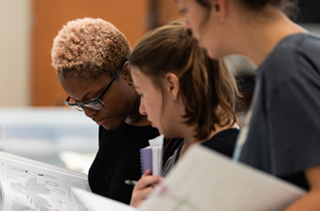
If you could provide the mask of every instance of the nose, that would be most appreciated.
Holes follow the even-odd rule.
[[[142,98],[140,98],[140,102],[139,111],[141,115],[147,115],[146,109],[145,108],[144,103]]]
[[[90,109],[85,107],[84,110],[85,115],[90,118],[93,118],[91,117],[95,115],[99,112],[98,111]]]

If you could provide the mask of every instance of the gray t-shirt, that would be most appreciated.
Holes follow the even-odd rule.
[[[240,161],[266,172],[282,178],[303,188],[309,189],[309,187],[303,173],[306,169],[320,165],[320,38],[309,34],[296,34],[284,38],[269,55],[257,71],[256,85],[255,92],[251,109],[252,115],[248,128],[244,128],[242,133],[239,137],[244,140],[238,140],[238,144],[245,140],[240,156]]]

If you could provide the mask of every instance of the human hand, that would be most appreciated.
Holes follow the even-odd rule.
[[[158,184],[163,178],[159,176],[152,176],[150,170],[147,170],[142,176],[138,182],[135,186],[133,190],[131,200],[130,205],[134,207],[138,207],[149,195],[153,190],[154,188],[154,184]]]

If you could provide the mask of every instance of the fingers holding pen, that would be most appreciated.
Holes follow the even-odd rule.
[[[151,171],[147,170],[142,176],[135,186],[133,190],[131,200],[130,205],[134,207],[138,207],[150,194],[153,190],[154,188],[154,184],[158,184],[162,179],[162,177],[158,176],[153,176],[151,175]]]
[[[152,186],[154,186],[154,184],[158,184],[161,181],[162,177],[158,176],[146,175],[144,174],[137,183],[134,188],[134,190],[137,189],[135,190],[139,190]]]
[[[150,186],[147,188],[143,189],[135,191],[135,189],[132,193],[132,195],[130,205],[134,207],[138,207],[149,195],[152,191],[154,187]]]

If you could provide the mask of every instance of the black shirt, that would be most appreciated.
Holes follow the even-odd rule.
[[[140,155],[140,149],[149,146],[148,140],[154,138],[159,135],[158,130],[150,126],[140,127],[133,126],[123,123],[120,127],[114,130],[107,130],[100,126],[99,129],[99,149],[92,165],[89,171],[89,182],[92,192],[105,196],[109,198],[129,204],[130,202],[133,186],[124,183],[125,180],[139,180],[141,176]]]
[[[229,157],[232,157],[237,138],[239,131],[238,129],[232,129],[227,129],[219,132],[212,137],[208,140],[200,144],[225,155]],[[163,159],[163,166],[162,175],[165,176],[169,171],[176,163],[178,161],[181,150],[184,143],[184,140],[180,138],[181,139],[170,139],[167,144],[168,145],[164,148]]]
[[[310,34],[296,34],[284,38],[269,55],[257,71],[256,86],[251,110],[249,114],[253,113],[248,128],[244,128],[239,137],[242,137],[237,143],[244,143],[240,157],[240,161],[306,189],[309,189],[304,173],[306,169],[320,165],[320,39]]]

